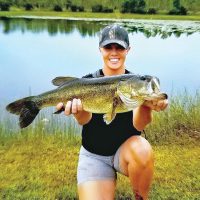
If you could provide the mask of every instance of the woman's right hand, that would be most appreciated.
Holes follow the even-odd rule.
[[[83,107],[80,99],[73,99],[72,101],[68,101],[65,106],[64,105],[62,102],[58,103],[56,107],[57,110],[61,110],[64,107],[65,107],[65,108],[64,112],[66,116],[68,116],[72,114],[76,115],[77,114],[83,111]]]
[[[82,103],[80,99],[76,99],[76,98],[71,101],[68,101],[64,107],[64,103],[61,102],[57,104],[56,108],[57,110],[58,111],[62,109],[64,108],[62,107],[66,108],[64,110],[65,115],[68,116],[72,114],[73,114],[79,124],[82,125],[86,124],[90,121],[92,117],[92,113],[85,111],[84,111]]]

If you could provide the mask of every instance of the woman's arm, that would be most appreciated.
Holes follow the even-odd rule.
[[[151,123],[152,119],[152,112],[153,110],[158,112],[163,110],[167,108],[168,104],[168,100],[161,100],[159,101],[145,101],[144,104],[143,104],[135,109],[134,108],[133,115],[133,126],[139,131],[140,131],[144,130],[149,123]]]

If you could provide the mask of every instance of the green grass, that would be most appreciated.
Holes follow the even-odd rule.
[[[76,176],[78,153],[80,146],[80,137],[69,138],[68,136],[41,134],[36,135],[29,133],[26,137],[17,135],[0,146],[0,199],[77,199]],[[200,145],[172,145],[154,146],[153,147],[155,154],[155,173],[154,180],[150,196],[150,199],[156,200],[163,199],[191,199],[198,199],[200,192],[200,176],[199,172],[200,154]],[[116,199],[124,199],[133,198],[128,179],[121,175],[118,178],[116,194]]]
[[[71,18],[69,17],[78,18],[89,18],[110,19],[153,19],[158,20],[156,19],[165,20],[200,20],[200,15],[194,15],[180,16],[176,16],[161,14],[152,15],[132,14],[121,14],[120,12],[108,13],[102,13],[82,12],[71,12],[67,11],[61,12],[57,12],[45,10],[40,10],[26,11],[19,9],[20,10],[2,11],[0,12],[0,16],[8,17],[27,16],[50,17],[60,17]]]
[[[30,134],[26,137],[19,137],[19,136],[0,147],[0,199],[71,199],[76,196],[76,174],[75,167],[77,163],[78,153],[78,148],[80,141],[75,138],[73,140],[65,137],[59,137],[58,135],[50,136],[49,135],[37,136]]]
[[[148,140],[157,145],[164,144],[175,143],[183,145],[184,144],[192,143],[196,141],[200,141],[200,125],[199,121],[200,117],[200,93],[197,91],[193,96],[189,95],[187,91],[181,93],[176,96],[171,97],[169,101],[169,106],[165,112],[160,112],[158,113],[154,112],[153,122],[147,127],[146,134]]]
[[[36,123],[28,128],[21,130],[12,128],[12,120],[7,116],[1,116],[0,131],[0,199],[77,199],[76,172],[78,158],[78,154],[81,143],[81,138],[77,134],[73,134],[73,122],[71,121],[67,129],[60,129],[61,122],[54,116],[49,126],[41,122],[44,117],[42,113],[38,118]],[[164,112],[158,113],[154,112],[154,119],[151,125],[147,128],[146,133],[148,139],[152,145],[155,153],[155,172],[154,179],[150,195],[150,199],[155,200],[160,200],[164,199],[168,200],[195,200],[200,199],[200,176],[199,172],[200,164],[200,95],[198,92],[192,96],[186,92],[170,98],[170,107]],[[133,197],[129,181],[126,177],[119,175],[116,193],[116,199],[133,199]],[[45,113],[49,116],[49,112]]]

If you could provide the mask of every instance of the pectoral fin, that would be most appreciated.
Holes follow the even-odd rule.
[[[109,124],[115,119],[116,115],[115,111],[118,104],[118,100],[120,100],[116,97],[114,97],[113,100],[112,111],[109,113],[104,114],[103,118],[105,123],[108,125]]]
[[[116,115],[116,113],[107,113],[103,115],[104,122],[108,125],[113,121]]]

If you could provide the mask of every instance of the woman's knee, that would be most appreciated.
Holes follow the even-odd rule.
[[[148,141],[144,138],[140,136],[133,136],[127,140],[124,144],[123,148],[125,160],[128,164],[134,163],[133,164],[138,166],[144,168],[150,164],[153,164],[153,152],[151,146]]]

